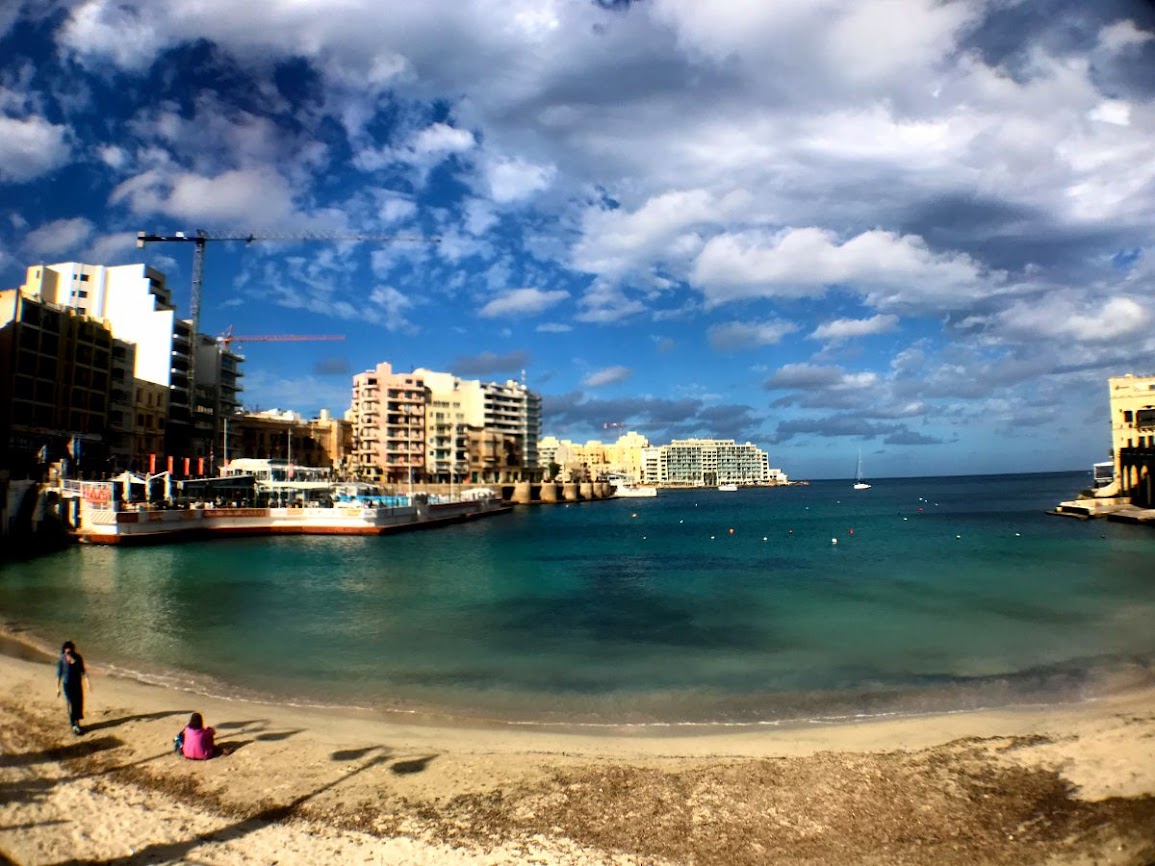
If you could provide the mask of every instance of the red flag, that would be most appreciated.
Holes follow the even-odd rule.
[[[198,461],[198,475],[203,477],[204,473],[204,458],[199,456]]]
[[[183,473],[185,477],[188,477],[190,473],[190,457],[183,457]]]
[[[149,458],[149,473],[154,475],[156,468],[156,453],[150,453]]]
[[[167,456],[167,471],[171,474],[173,470],[174,459],[172,455]]]

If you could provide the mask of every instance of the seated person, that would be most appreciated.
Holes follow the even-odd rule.
[[[211,727],[205,727],[200,713],[193,712],[183,734],[183,741],[180,749],[183,757],[196,760],[205,760],[214,756],[216,747],[214,742],[215,730]]]

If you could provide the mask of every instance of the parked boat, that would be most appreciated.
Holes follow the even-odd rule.
[[[721,492],[735,492],[738,490],[738,486],[733,483],[726,483],[718,485],[717,490]]]
[[[614,487],[614,496],[618,498],[649,498],[658,496],[658,491],[656,487],[648,485],[621,484]]]
[[[870,489],[871,485],[865,482],[863,477],[861,452],[859,452],[855,478],[856,478],[853,488],[855,490],[861,490]]]

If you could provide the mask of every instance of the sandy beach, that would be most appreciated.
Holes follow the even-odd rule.
[[[275,863],[460,864],[984,864],[1149,864],[1155,861],[1155,690],[1134,691],[1087,703],[843,724],[657,736],[626,728],[599,733],[407,724],[380,716],[211,699],[102,674],[94,659],[84,735],[72,735],[55,690],[53,662],[30,652],[0,657],[0,852],[17,864]],[[172,738],[195,709],[215,728],[225,754],[208,762],[185,761],[171,751]]]

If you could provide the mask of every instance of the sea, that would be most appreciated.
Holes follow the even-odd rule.
[[[710,489],[662,490],[657,498],[516,507],[510,514],[433,530],[379,537],[290,536],[202,541],[143,548],[78,546],[38,559],[0,565],[0,628],[22,640],[52,650],[71,638],[93,668],[196,693],[300,705],[355,708],[420,721],[621,730],[628,727],[672,730],[793,724],[1081,701],[1155,682],[1155,534],[1150,527],[1048,516],[1045,511],[1089,485],[1087,472],[1044,474],[878,479],[868,491],[853,491],[849,480],[724,492]]]

